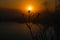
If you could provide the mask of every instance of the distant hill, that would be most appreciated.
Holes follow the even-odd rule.
[[[4,21],[7,20],[16,20],[14,21],[18,20],[21,21],[19,20],[24,20],[23,14],[22,11],[16,9],[12,9],[4,8],[0,8],[0,17],[1,21],[4,20]]]

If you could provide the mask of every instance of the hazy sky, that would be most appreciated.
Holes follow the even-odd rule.
[[[44,7],[43,4],[46,0],[0,0],[0,7],[10,8],[14,8],[18,9],[23,8],[28,5],[31,5],[38,9],[39,9],[40,6],[40,9]],[[51,0],[52,1],[49,0],[51,4],[50,5],[49,8],[51,6],[50,10],[52,7],[52,5],[54,6],[54,4],[51,3],[53,3],[53,1]]]
[[[15,8],[27,3],[35,3],[33,2],[39,3],[42,1],[40,0],[41,1],[37,0],[0,0],[0,6],[5,7],[10,7]]]

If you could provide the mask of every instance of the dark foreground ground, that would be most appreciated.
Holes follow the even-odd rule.
[[[60,40],[60,11],[56,11],[56,12],[50,12],[47,10],[41,13],[37,13],[35,15],[32,16],[29,16],[27,17],[28,19],[26,19],[26,17],[23,12],[19,10],[15,10],[15,9],[6,9],[6,8],[0,8],[0,40]],[[28,21],[29,20],[29,22]],[[30,21],[31,21],[31,22]],[[29,23],[30,22],[30,23]]]
[[[0,39],[3,40],[56,40],[57,36],[56,38],[56,34],[53,27],[51,26],[47,28],[46,29],[45,25],[39,24],[34,23],[36,24],[33,23],[23,23],[11,22],[0,22]],[[30,28],[29,29],[29,27],[30,27]]]

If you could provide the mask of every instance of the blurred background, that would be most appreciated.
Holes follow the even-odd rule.
[[[0,0],[0,40],[60,40],[60,0]]]

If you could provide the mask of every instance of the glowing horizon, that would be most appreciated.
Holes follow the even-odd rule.
[[[29,10],[32,11],[32,6],[28,6],[27,9],[28,12]]]
[[[17,9],[18,9],[24,12],[27,12],[26,7],[30,6],[29,5],[33,7],[33,10],[32,8],[33,12],[39,12],[45,10],[46,6],[44,4],[45,0],[0,0],[0,7],[8,8]],[[55,10],[55,2],[51,0],[49,0],[48,3],[48,9],[51,11]]]

